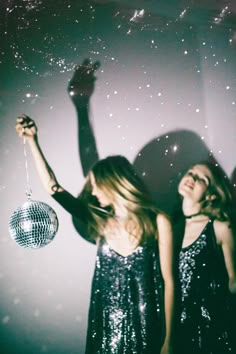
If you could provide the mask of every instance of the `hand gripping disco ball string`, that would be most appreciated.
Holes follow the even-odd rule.
[[[16,243],[25,248],[40,248],[46,245],[52,241],[58,229],[58,219],[56,214],[54,210],[48,205],[42,202],[29,199],[21,206],[16,209],[11,216],[9,222],[9,229],[11,237],[16,241]]]
[[[25,139],[24,140],[24,152],[26,173],[27,187],[26,193],[28,200],[21,206],[16,209],[11,216],[9,222],[9,230],[10,234],[14,241],[22,247],[36,249],[44,247],[48,244],[53,240],[58,229],[58,219],[56,214],[54,210],[48,205],[40,201],[31,200],[31,195],[32,193],[30,188],[29,179]]]

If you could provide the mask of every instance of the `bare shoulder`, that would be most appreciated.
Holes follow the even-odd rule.
[[[167,225],[169,224],[170,226],[171,222],[170,224],[170,219],[167,214],[166,214],[162,212],[161,212],[157,214],[156,219],[157,225]]]
[[[163,237],[172,237],[172,226],[170,220],[170,218],[164,213],[158,213],[156,217],[156,222],[157,224],[158,236],[160,240]]]
[[[214,220],[214,223],[213,224],[215,232],[228,232],[226,231],[231,230],[231,227],[229,221],[224,221]]]
[[[232,240],[233,236],[233,231],[231,226],[229,222],[228,221],[224,221],[214,220],[214,221],[213,225],[217,241],[221,243],[227,241],[225,242]]]

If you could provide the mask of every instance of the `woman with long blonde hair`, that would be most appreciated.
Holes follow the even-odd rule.
[[[18,135],[25,138],[29,145],[40,177],[48,193],[64,207],[67,211],[80,220],[81,226],[81,234],[86,235],[87,239],[97,245],[97,253],[91,295],[87,335],[86,354],[172,354],[173,320],[173,298],[174,294],[172,230],[168,217],[157,209],[153,203],[142,181],[137,175],[132,166],[127,159],[121,156],[111,156],[97,162],[88,173],[85,183],[79,198],[75,198],[60,185],[45,158],[38,141],[37,128],[33,120],[22,114],[17,120],[16,128]]]

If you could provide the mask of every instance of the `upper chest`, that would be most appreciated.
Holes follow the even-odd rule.
[[[126,223],[119,222],[112,220],[107,223],[103,236],[106,241],[107,245],[112,249],[118,254],[124,257],[126,257],[134,252],[134,251],[139,245],[141,241],[142,237],[141,231],[137,225],[131,222]]]
[[[182,244],[182,248],[188,247],[189,246],[199,239],[199,237],[203,234],[208,234],[212,226],[211,223],[213,222],[209,220],[204,220],[201,222],[194,222],[196,221],[191,222],[187,222],[185,227],[183,240]]]

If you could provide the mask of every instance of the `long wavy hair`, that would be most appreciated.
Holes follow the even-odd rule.
[[[107,223],[109,218],[115,218],[115,206],[120,206],[126,209],[127,213],[127,220],[133,221],[136,226],[133,230],[127,229],[130,234],[134,233],[138,230],[141,237],[141,243],[146,237],[157,234],[156,220],[156,216],[159,211],[152,200],[143,182],[127,159],[122,156],[119,155],[115,156],[110,156],[97,162],[91,169],[95,179],[96,184],[108,197],[111,204],[107,207],[101,207],[96,197],[92,196],[92,187],[89,173],[84,186],[79,198],[88,208],[88,231],[91,237],[95,238],[99,236],[105,236]]]
[[[232,222],[234,218],[235,210],[235,202],[233,198],[233,191],[232,186],[229,179],[224,171],[218,164],[206,161],[202,161],[189,167],[189,168],[179,175],[178,184],[179,184],[184,175],[192,168],[197,165],[204,166],[209,170],[212,176],[210,185],[207,188],[202,198],[201,205],[201,213],[208,216],[213,219],[216,219],[220,221],[228,221]],[[182,197],[178,193],[176,200],[173,210],[172,214],[173,218],[172,219],[174,223],[178,221],[183,216],[182,209]],[[214,199],[212,198],[208,198],[206,197],[214,195]]]
[[[234,211],[234,206],[232,186],[226,174],[220,166],[209,162],[203,162],[198,164],[199,165],[206,166],[211,173],[212,177],[211,182],[206,191],[204,200],[202,201],[201,210],[202,213],[208,216],[221,221],[232,221],[232,215]],[[214,199],[208,199],[205,197],[215,195]]]

